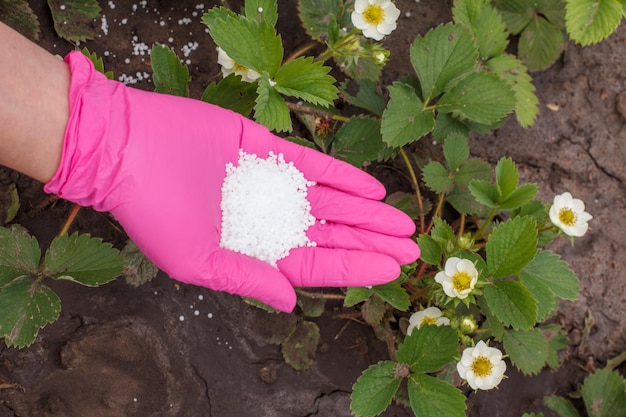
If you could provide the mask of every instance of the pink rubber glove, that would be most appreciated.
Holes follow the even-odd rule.
[[[294,287],[345,286],[365,286],[385,283],[399,277],[400,265],[414,262],[420,254],[416,243],[408,237],[416,230],[413,221],[400,211],[379,201],[386,194],[383,185],[361,170],[316,151],[291,143],[272,134],[264,127],[234,112],[196,100],[137,90],[107,79],[94,69],[90,61],[78,52],[72,52],[65,59],[71,67],[70,116],[66,130],[61,163],[53,178],[45,185],[45,191],[96,210],[111,212],[145,255],[172,278],[184,282],[254,298],[283,311],[292,311],[296,302]],[[318,182],[307,192],[312,214],[318,219],[326,219],[326,224],[315,223],[306,233],[318,246],[293,249],[287,257],[278,261],[278,269],[258,260],[219,247],[221,219],[220,200],[226,162],[237,162],[239,148],[265,159],[269,152],[283,153],[286,161],[292,161],[308,180]]]

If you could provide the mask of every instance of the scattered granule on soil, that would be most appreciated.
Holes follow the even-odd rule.
[[[231,163],[226,164],[226,175],[222,187],[222,225],[220,246],[258,259],[276,267],[277,261],[287,256],[292,248],[317,245],[308,239],[305,231],[317,221],[310,212],[311,208],[307,196],[307,188],[316,184],[306,179],[303,174],[290,162],[286,162],[282,153],[277,154],[270,152],[267,159],[258,158],[255,154],[248,154],[240,149],[237,166]]]

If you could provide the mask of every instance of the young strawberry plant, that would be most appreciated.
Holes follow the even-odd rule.
[[[420,229],[417,239],[422,251],[419,262],[403,267],[401,276],[391,283],[370,288],[348,288],[343,294],[344,306],[358,309],[362,318],[389,347],[389,359],[367,368],[353,387],[351,410],[357,417],[380,415],[394,400],[409,407],[419,416],[465,416],[464,382],[473,390],[494,389],[504,377],[508,362],[530,376],[547,367],[559,367],[557,352],[565,346],[565,337],[560,327],[549,322],[561,300],[575,300],[579,290],[578,279],[561,258],[547,248],[553,239],[565,235],[571,239],[585,235],[590,217],[581,201],[564,192],[548,204],[537,199],[538,185],[520,183],[517,167],[510,158],[502,157],[494,167],[482,160],[470,157],[469,136],[489,133],[513,113],[522,127],[534,124],[539,104],[525,63],[508,52],[510,33],[503,13],[486,0],[455,0],[452,10],[453,21],[434,28],[413,41],[408,58],[415,74],[383,86],[378,79],[389,54],[378,41],[393,31],[400,13],[392,1],[299,0],[298,8],[302,25],[314,42],[287,56],[275,27],[277,20],[277,2],[270,0],[248,0],[240,13],[221,7],[210,10],[202,18],[218,48],[218,59],[224,79],[207,87],[201,99],[235,110],[279,132],[292,132],[291,114],[304,123],[311,137],[288,137],[292,141],[313,147],[360,167],[398,157],[404,164],[415,193],[390,195],[387,201],[413,216]],[[158,45],[151,50],[157,90],[187,92],[188,74],[172,49]],[[441,145],[441,156],[430,159],[420,154],[419,140],[427,137]],[[337,101],[342,99],[353,115],[348,117],[338,111]],[[330,76],[332,65],[342,72],[338,80]],[[311,344],[307,345],[305,366],[311,363]],[[317,56],[305,55],[316,49]]]
[[[542,70],[551,66],[559,57],[566,47],[568,38],[583,46],[590,45],[604,40],[616,30],[625,14],[624,2],[619,0],[594,1],[590,0],[517,0],[513,1],[505,0],[493,0],[493,4],[501,14],[507,29],[512,35],[519,35],[517,55],[532,70]]]
[[[573,397],[581,397],[585,407],[586,415],[590,417],[622,417],[626,416],[626,379],[615,370],[620,365],[626,360],[626,353],[622,352],[620,355],[608,361],[606,367],[593,372],[585,378],[580,389],[580,393],[573,393]],[[543,403],[560,417],[581,417],[581,415],[576,409],[570,400],[564,397],[555,395],[551,395],[543,398]],[[538,414],[537,417],[544,417],[543,414]]]
[[[8,228],[0,228],[0,304],[2,312],[0,319],[0,335],[7,345],[20,348],[31,345],[35,340],[40,329],[58,319],[61,309],[61,302],[57,294],[46,284],[46,280],[67,280],[87,286],[97,287],[113,280],[122,272],[123,263],[118,251],[109,244],[85,234],[62,235],[53,240],[43,256],[38,241],[20,226],[12,226]]]
[[[409,214],[418,226],[417,240],[422,255],[416,263],[403,266],[399,278],[382,286],[343,289],[331,297],[339,298],[387,344],[389,358],[366,369],[354,384],[350,410],[359,417],[380,415],[393,401],[409,406],[418,417],[464,416],[467,390],[493,390],[506,376],[506,368],[512,365],[528,376],[559,366],[558,351],[567,344],[562,329],[551,321],[561,302],[577,299],[579,281],[566,262],[548,248],[555,238],[583,238],[592,218],[581,201],[566,192],[545,203],[537,198],[538,185],[522,182],[515,162],[504,156],[494,166],[471,155],[468,139],[493,131],[512,115],[523,128],[533,124],[538,115],[538,104],[529,70],[549,67],[561,53],[566,34],[583,45],[599,41],[611,33],[624,15],[624,1],[550,0],[536,1],[454,0],[451,20],[414,39],[407,58],[413,73],[385,85],[379,80],[390,53],[379,41],[395,30],[400,12],[391,0],[298,0],[298,15],[311,43],[295,51],[285,51],[277,26],[278,0],[247,0],[241,11],[216,6],[201,17],[218,49],[215,55],[223,77],[207,86],[199,99],[228,108],[286,135],[294,134],[293,117],[307,129],[286,139],[317,149],[362,168],[397,160],[413,192],[392,194],[385,200]],[[0,334],[10,346],[26,346],[34,341],[39,329],[58,318],[61,302],[44,281],[65,278],[85,285],[98,286],[116,277],[123,267],[120,255],[110,245],[82,234],[56,238],[42,258],[38,243],[22,227],[0,229],[0,304],[7,313],[0,318]],[[311,320],[299,319],[273,339],[292,368],[301,370],[313,364],[320,328]],[[189,98],[190,72],[170,47],[156,43],[150,51],[155,91]],[[130,242],[123,254],[136,286],[156,271]],[[304,317],[317,317],[323,312],[325,295],[298,289],[299,303]],[[518,55],[510,54],[509,38],[519,34]],[[593,380],[588,385],[589,399],[601,392]],[[84,50],[101,72],[102,60]],[[617,378],[602,374],[596,378],[613,383]],[[433,144],[427,153],[422,138]]]

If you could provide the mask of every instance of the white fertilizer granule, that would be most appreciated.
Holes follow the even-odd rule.
[[[286,162],[283,155],[270,152],[267,159],[258,158],[255,154],[248,154],[240,150],[237,166],[231,163],[226,164],[226,175],[222,187],[222,226],[220,246],[258,259],[276,267],[277,261],[287,256],[291,249],[304,246],[315,246],[315,242],[311,242],[306,235],[306,230],[317,221],[310,211],[310,204],[306,197],[308,188],[316,183],[308,180],[291,162]]]

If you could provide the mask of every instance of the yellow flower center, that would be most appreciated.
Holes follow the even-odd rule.
[[[483,356],[478,356],[480,357],[475,358],[471,365],[471,368],[474,374],[478,377],[485,377],[490,376],[492,372],[493,366],[491,362],[488,358]]]
[[[436,325],[437,320],[435,317],[425,316],[422,320],[420,324],[420,326],[427,325]]]
[[[243,72],[247,72],[248,70],[248,68],[237,63],[235,63],[234,66],[235,72],[239,73]]]
[[[576,222],[577,217],[575,212],[569,208],[563,208],[559,211],[558,216],[559,220],[564,224],[568,226],[573,226]]]
[[[471,282],[472,278],[467,272],[461,271],[452,276],[452,282],[455,289],[459,292],[470,289]]]
[[[385,13],[383,9],[380,5],[376,4],[369,4],[362,14],[367,23],[371,24],[376,26],[384,22]]]

